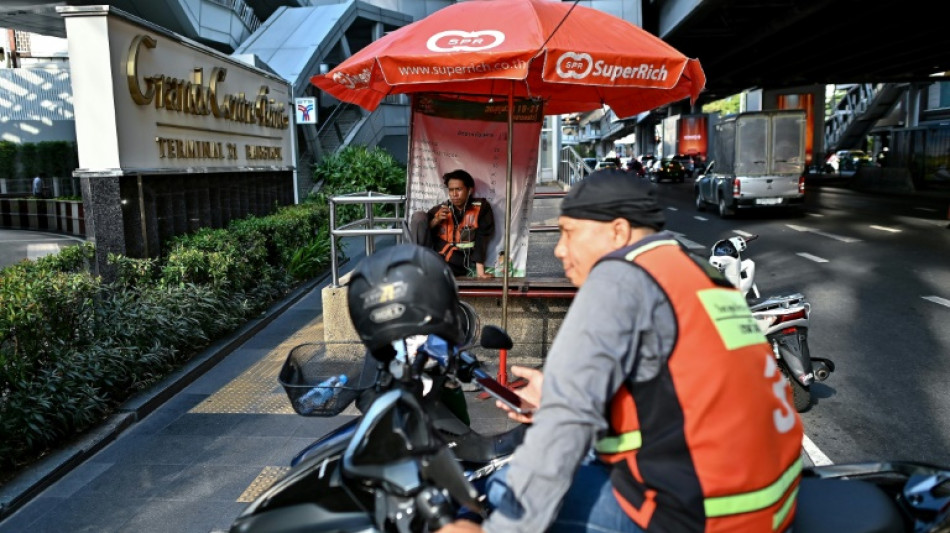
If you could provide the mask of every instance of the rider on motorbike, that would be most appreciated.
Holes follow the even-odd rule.
[[[555,250],[573,284],[580,287],[546,359],[543,378],[541,372],[514,366],[512,373],[530,381],[519,393],[540,408],[530,416],[510,413],[509,417],[533,423],[507,468],[490,479],[487,494],[494,511],[481,525],[459,519],[441,532],[640,531],[702,531],[708,528],[738,531],[782,531],[792,523],[801,468],[802,423],[790,403],[790,391],[741,294],[703,260],[689,255],[669,233],[661,231],[666,221],[652,185],[602,170],[575,184],[562,202],[559,224],[562,233]]]

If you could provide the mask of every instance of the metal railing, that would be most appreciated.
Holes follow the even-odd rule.
[[[330,213],[331,265],[332,282],[334,287],[339,286],[339,280],[337,258],[336,237],[351,236],[365,236],[366,255],[371,255],[375,250],[375,237],[389,235],[395,236],[398,243],[408,234],[408,228],[405,220],[401,214],[407,197],[403,195],[391,195],[370,191],[366,191],[330,197],[329,202]],[[339,204],[347,205],[356,204],[364,205],[364,217],[337,227],[337,208]],[[394,205],[394,217],[382,216],[375,216],[374,205]]]
[[[251,7],[246,4],[243,0],[207,0],[210,2],[232,10],[244,24],[251,34],[263,24]]]
[[[573,146],[562,146],[560,153],[559,165],[557,175],[557,181],[569,187],[593,171],[584,161],[582,157],[574,150]]]
[[[870,104],[882,88],[884,84],[856,84],[851,86],[845,95],[836,103],[831,116],[825,120],[825,146],[827,150],[837,146],[848,127],[866,113]]]

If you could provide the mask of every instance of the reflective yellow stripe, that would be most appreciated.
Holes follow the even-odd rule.
[[[611,437],[605,437],[601,439],[594,445],[597,452],[608,454],[611,453],[619,453],[639,449],[642,444],[642,439],[640,431],[638,430]]]
[[[658,240],[630,251],[625,256],[625,260],[632,261],[639,255],[655,248],[662,246],[672,245],[679,246],[679,242],[674,239],[668,239],[664,240]]]
[[[777,513],[773,517],[773,531],[777,530],[785,520],[793,505],[796,500],[798,491],[798,487],[796,487]]]
[[[745,493],[704,499],[705,512],[707,517],[718,517],[755,511],[765,508],[778,502],[793,483],[797,480],[802,468],[800,457],[780,477],[777,481],[762,489]],[[791,505],[787,502],[772,521],[778,520],[779,514],[783,516],[789,512]],[[793,494],[789,501],[795,499]]]

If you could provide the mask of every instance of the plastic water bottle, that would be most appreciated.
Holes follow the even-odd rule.
[[[315,410],[323,407],[334,398],[335,395],[339,392],[339,388],[347,383],[348,377],[344,374],[330,378],[317,385],[298,399],[297,404],[298,412],[305,414],[309,414]]]

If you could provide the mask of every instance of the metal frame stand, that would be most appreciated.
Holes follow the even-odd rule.
[[[330,197],[329,202],[330,212],[331,268],[333,287],[339,287],[339,278],[338,271],[336,237],[353,236],[364,236],[367,256],[375,252],[375,237],[382,235],[395,235],[398,242],[402,242],[403,237],[409,232],[406,223],[401,213],[407,197],[403,195],[392,195],[369,191],[364,191]],[[364,218],[337,227],[336,213],[338,204],[364,204]],[[390,204],[394,206],[395,215],[391,217],[375,217],[373,206]]]

